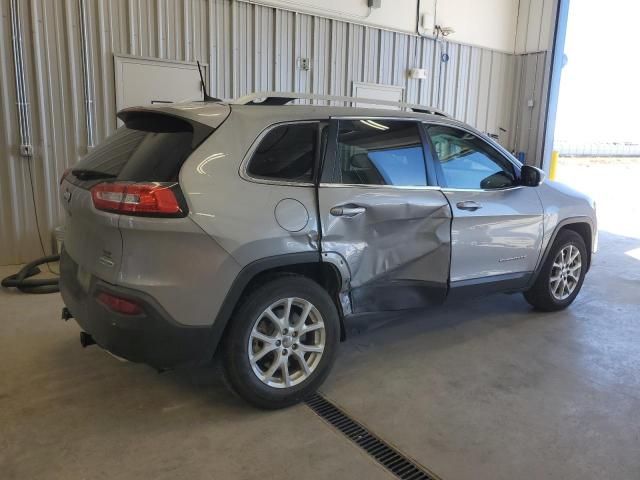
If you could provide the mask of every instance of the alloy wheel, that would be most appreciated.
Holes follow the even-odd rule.
[[[248,350],[249,360],[254,374],[265,384],[275,388],[288,388],[299,384],[307,379],[317,367],[322,357],[325,348],[326,334],[323,318],[317,308],[309,301],[295,296],[278,300],[265,309],[256,320],[249,335]]]
[[[575,245],[569,244],[562,248],[555,257],[551,270],[549,285],[552,296],[557,300],[564,300],[570,296],[576,288],[579,282],[582,265],[580,251]]]

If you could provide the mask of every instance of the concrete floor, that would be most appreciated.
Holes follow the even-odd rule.
[[[598,201],[601,220],[600,252],[575,304],[564,312],[543,315],[533,312],[519,295],[499,295],[442,307],[421,315],[397,316],[391,324],[344,342],[334,371],[323,388],[323,393],[381,436],[445,479],[581,478],[636,479],[640,477],[640,222],[638,211],[619,213],[621,202],[640,172],[640,165],[625,173],[608,168],[561,167],[560,179],[588,187]],[[144,366],[120,362],[97,348],[80,349],[77,325],[57,320],[62,303],[58,294],[39,296],[0,291],[0,476],[4,478],[96,478],[204,478],[283,479],[294,478],[393,478],[386,471],[314,415],[305,405],[278,412],[257,412],[229,396],[211,369],[159,374]],[[0,277],[16,269],[2,267]]]

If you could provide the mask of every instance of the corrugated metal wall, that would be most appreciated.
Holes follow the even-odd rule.
[[[539,52],[515,56],[515,74],[514,101],[512,105],[514,122],[512,141],[509,148],[516,152],[524,152],[526,163],[536,165],[540,164],[544,144],[545,124],[547,105],[548,86],[551,52]]]
[[[307,92],[336,95],[352,95],[352,81],[398,85],[405,87],[405,101],[438,107],[484,131],[501,135],[501,141],[508,145],[512,114],[515,60],[513,55],[452,43],[437,43],[431,39],[240,2],[214,1],[209,22],[212,26],[211,89],[214,94],[226,98],[264,90]],[[425,68],[429,74],[426,80],[408,79],[407,70],[413,67]],[[311,58],[311,69],[307,71],[298,68],[299,57]],[[448,53],[449,62],[441,62],[442,53]]]
[[[546,51],[552,48],[554,26],[554,20],[557,10],[558,4],[558,0],[519,0],[517,24],[515,44],[515,52],[519,54]]]
[[[65,168],[73,164],[86,153],[90,140],[97,143],[115,129],[114,53],[209,63],[210,94],[230,98],[262,89],[350,95],[352,80],[404,86],[406,101],[438,107],[484,131],[497,134],[504,145],[528,151],[539,139],[540,126],[534,109],[523,109],[523,100],[543,78],[542,61],[536,55],[523,57],[373,28],[229,0],[36,0],[0,0],[0,75],[2,102],[0,106],[0,225],[0,264],[24,262],[42,254],[36,227],[36,210],[45,250],[51,245],[51,230],[63,220],[58,198],[58,179]],[[12,54],[11,2],[19,5],[25,69],[27,111],[31,126],[34,153],[32,158],[21,157],[14,58]],[[413,67],[427,68],[427,80],[408,80],[407,69]],[[311,58],[311,69],[307,72],[297,67],[299,57]],[[28,170],[32,170],[35,211]],[[448,53],[448,62],[441,61],[442,53]],[[83,58],[90,59],[83,71]],[[520,125],[520,117],[530,120]],[[87,122],[87,111],[93,119]]]

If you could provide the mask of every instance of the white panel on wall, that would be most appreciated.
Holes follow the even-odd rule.
[[[403,87],[391,85],[365,83],[361,82],[353,82],[353,96],[365,99],[370,99],[388,101],[399,102],[403,102],[404,91]],[[363,104],[357,104],[356,102],[355,107],[364,107],[386,109],[399,109],[399,108],[387,105]]]
[[[132,106],[191,101],[204,99],[197,64],[165,60],[155,60],[132,56],[114,56],[115,69],[116,105],[118,110]],[[201,64],[204,79],[206,77],[206,65]]]

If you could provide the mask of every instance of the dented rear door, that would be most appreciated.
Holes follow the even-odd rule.
[[[321,244],[323,253],[337,253],[346,261],[351,275],[350,284],[353,312],[362,312],[416,308],[442,302],[446,296],[450,259],[450,234],[451,212],[446,198],[438,187],[431,186],[427,172],[421,127],[414,121],[372,118],[333,119],[318,194],[322,233]]]

